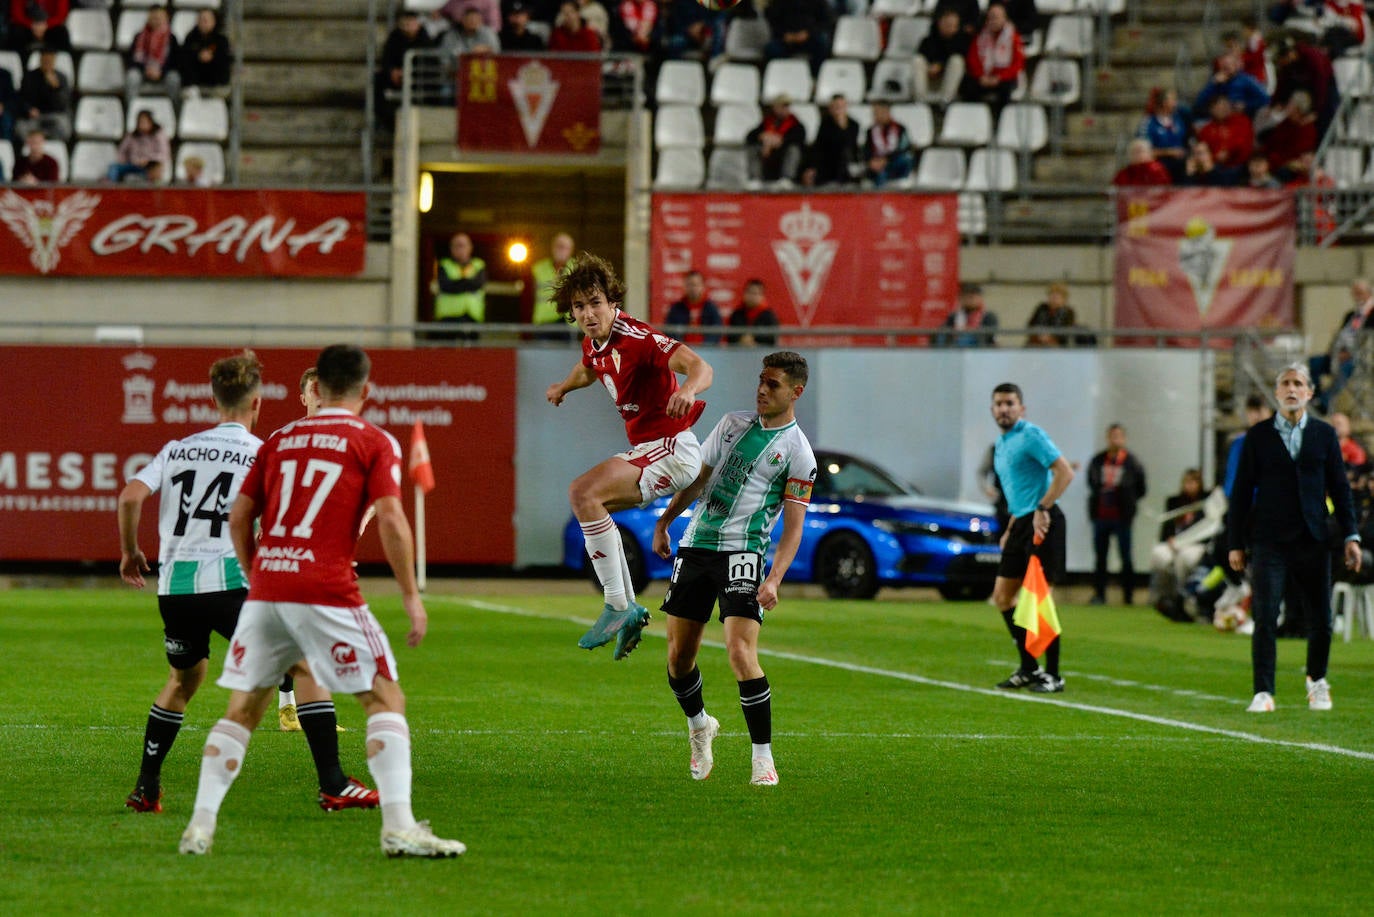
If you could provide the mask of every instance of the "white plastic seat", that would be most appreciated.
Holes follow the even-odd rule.
[[[55,69],[67,77],[69,85],[74,86],[76,81],[76,73],[73,55],[65,51],[57,51],[55,59]],[[31,71],[37,69],[40,63],[40,53],[36,50],[30,53],[27,62],[27,69]]]
[[[125,116],[123,102],[119,97],[91,95],[82,97],[76,106],[73,125],[75,136],[81,140],[96,140],[119,141],[125,134]]]
[[[227,140],[229,133],[229,115],[227,103],[223,98],[204,97],[202,98],[188,98],[183,102],[180,114],[177,135],[183,139],[192,140],[213,140],[219,142]]]
[[[705,178],[705,164],[702,151],[698,148],[672,148],[662,150],[658,156],[658,163],[653,186],[659,188],[700,188]]]
[[[1049,137],[1048,120],[1045,109],[1040,105],[1032,103],[1016,103],[1005,106],[999,117],[996,138],[997,146],[1015,150],[1027,150],[1031,152],[1038,152],[1046,147]]]
[[[967,180],[965,153],[961,149],[938,147],[932,147],[922,151],[916,173],[915,184],[918,188],[957,190],[963,187]]]
[[[874,0],[869,10],[869,15],[878,18],[893,18],[914,16],[920,9],[922,5],[921,0]]]
[[[662,63],[656,82],[655,99],[659,105],[679,105],[702,106],[706,97],[706,87],[704,70],[700,62],[693,60],[672,60]]]
[[[732,15],[726,35],[724,53],[728,59],[738,61],[762,61],[765,55],[764,51],[771,38],[770,30],[766,20],[762,18],[750,19]]]
[[[812,103],[798,103],[791,106],[791,112],[803,126],[807,144],[813,142],[817,135],[821,118],[819,107]]]
[[[226,177],[226,167],[223,149],[219,144],[207,142],[186,142],[179,145],[176,153],[174,173],[177,181],[186,181],[185,160],[193,155],[201,158],[205,164],[205,174],[214,185],[222,184]]]
[[[1374,101],[1366,100],[1357,103],[1352,110],[1348,120],[1346,138],[1353,141],[1357,141],[1367,145],[1374,143]]]
[[[757,104],[728,104],[716,108],[712,142],[716,146],[738,146],[743,145],[749,132],[759,125],[762,119],[762,112]]]
[[[917,48],[931,30],[932,24],[928,17],[903,17],[893,20],[889,29],[887,46],[884,52],[884,58],[908,59],[915,56]]]
[[[70,164],[71,180],[75,182],[95,182],[105,179],[110,165],[114,163],[117,157],[117,146],[111,141],[81,140],[73,145]]]
[[[130,3],[123,3],[115,30],[115,48],[121,51],[128,51],[137,35],[147,23],[147,8],[130,8]]]
[[[153,118],[170,138],[176,135],[177,121],[172,100],[164,96],[139,96],[131,105],[125,115],[126,131],[132,131],[135,127],[139,111],[146,110],[150,112]]]
[[[221,0],[176,0],[175,6],[179,9],[199,9],[206,8],[220,10],[222,5]]]
[[[405,0],[404,5],[404,10],[427,13],[432,12],[443,6],[446,0]]]
[[[914,146],[919,150],[933,145],[935,132],[933,112],[927,103],[918,102],[892,106],[892,118],[906,128]]]
[[[661,150],[673,148],[694,148],[700,150],[704,144],[704,129],[700,109],[694,106],[682,105],[664,105],[659,107],[654,120],[655,147]]]
[[[22,59],[16,51],[0,50],[0,68],[9,71],[15,90],[19,89],[24,73],[24,67]]]
[[[15,158],[12,144],[5,142],[0,142],[0,181],[8,182],[12,180],[14,163]]]
[[[1327,149],[1323,168],[1339,187],[1348,187],[1361,184],[1364,177],[1364,149],[1353,146],[1332,146]]]
[[[825,105],[837,94],[852,102],[859,102],[865,97],[867,84],[864,65],[860,61],[831,58],[823,62],[817,75],[814,100],[819,104]]]
[[[1095,33],[1095,22],[1090,16],[1074,15],[1060,15],[1052,18],[1047,29],[1042,53],[1046,56],[1061,56],[1079,58],[1086,56],[1092,47]]]
[[[1126,0],[1077,0],[1076,10],[1097,14],[1105,8],[1110,16],[1114,17],[1123,15],[1126,11]],[[1043,4],[1038,4],[1037,9],[1044,13]]]
[[[857,125],[859,133],[859,142],[861,149],[866,134],[873,121],[872,107],[866,104],[850,104],[847,109],[848,115]]]
[[[125,8],[135,7],[143,9],[146,14],[146,9],[152,6],[162,4],[162,0],[121,0],[121,6]]]
[[[710,103],[714,106],[721,106],[729,104],[757,104],[760,99],[760,74],[758,68],[748,63],[725,63],[719,67],[712,79],[710,90]]]
[[[958,195],[957,216],[958,231],[961,235],[972,236],[981,235],[987,233],[987,221],[986,204],[983,194],[978,192],[963,192]]]
[[[196,28],[199,10],[179,7],[170,19],[170,30],[179,43],[184,41],[187,35]]]
[[[909,61],[890,58],[885,58],[878,61],[874,67],[867,98],[871,101],[881,100],[895,102],[909,101],[913,95],[913,81],[912,66]]]
[[[967,174],[964,190],[977,191],[997,190],[1003,192],[1013,191],[1017,185],[1017,167],[1015,155],[1011,150],[1003,149],[994,150],[985,148],[973,150],[967,165]]]
[[[748,151],[738,147],[720,147],[713,150],[708,161],[706,181],[706,187],[714,189],[742,189],[748,181]]]
[[[1371,69],[1368,61],[1362,58],[1340,57],[1332,62],[1338,91],[1342,96],[1353,97],[1362,97],[1370,94],[1371,78]]]
[[[1335,635],[1340,635],[1345,642],[1349,642],[1361,631],[1368,637],[1374,637],[1374,584],[1355,584],[1344,582],[1333,583],[1331,603],[1333,616],[1333,630]]]
[[[1080,101],[1082,88],[1080,64],[1075,60],[1059,58],[1044,58],[1038,62],[1032,75],[1026,97],[1028,101],[1045,105],[1071,105]]]
[[[831,47],[831,57],[847,58],[865,61],[874,61],[880,56],[882,48],[880,27],[877,19],[869,16],[845,15],[837,19]]]
[[[89,51],[81,55],[77,71],[76,89],[82,94],[118,94],[124,91],[125,68],[122,57],[116,52],[105,52]]]
[[[785,58],[778,58],[769,62],[764,69],[760,99],[765,104],[784,94],[790,96],[795,103],[812,99],[813,80],[809,64],[805,60]]]
[[[946,108],[939,139],[940,145],[973,147],[987,145],[992,140],[992,123],[991,112],[988,106],[982,103],[955,102]]]
[[[1082,0],[1036,0],[1035,6],[1037,13],[1043,16],[1048,16],[1072,13],[1079,9],[1083,9]]]
[[[114,29],[109,12],[102,9],[72,9],[66,22],[73,49],[80,51],[107,51],[113,46]]]

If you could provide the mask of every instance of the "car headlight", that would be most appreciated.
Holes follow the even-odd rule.
[[[894,535],[913,534],[937,534],[940,530],[940,526],[934,523],[924,523],[894,519],[878,519],[873,521],[874,527]]]

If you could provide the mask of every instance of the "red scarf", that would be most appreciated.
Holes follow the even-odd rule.
[[[903,127],[895,122],[890,122],[886,126],[875,124],[870,128],[869,137],[875,154],[884,157],[889,156],[898,149]]]
[[[133,59],[137,62],[143,64],[154,62],[164,67],[168,61],[170,43],[172,35],[170,29],[164,29],[157,31],[151,31],[145,27],[135,38],[133,50]]]
[[[1009,23],[994,35],[985,29],[977,36],[976,49],[981,61],[983,74],[991,74],[1010,66],[1013,60],[1014,43],[1016,31]]]

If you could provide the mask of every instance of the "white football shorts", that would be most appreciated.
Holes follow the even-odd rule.
[[[371,690],[377,674],[396,682],[398,678],[396,663],[385,633],[366,604],[357,608],[252,600],[244,602],[217,685],[231,690],[252,691],[278,684],[283,674],[304,656],[317,682],[333,693],[355,694]]]
[[[617,457],[625,460],[640,469],[639,487],[641,496],[641,507],[647,506],[659,497],[673,494],[685,488],[695,480],[701,469],[701,446],[694,433],[689,430],[672,437],[650,441],[634,446],[629,451],[617,453]]]

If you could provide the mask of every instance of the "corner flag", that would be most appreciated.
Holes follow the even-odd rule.
[[[1013,623],[1026,630],[1025,649],[1033,656],[1039,657],[1061,632],[1061,627],[1039,556],[1031,555],[1013,617]]]
[[[416,420],[413,428],[409,452],[408,471],[415,485],[422,491],[427,494],[435,488],[436,484],[427,443],[421,421]]]

